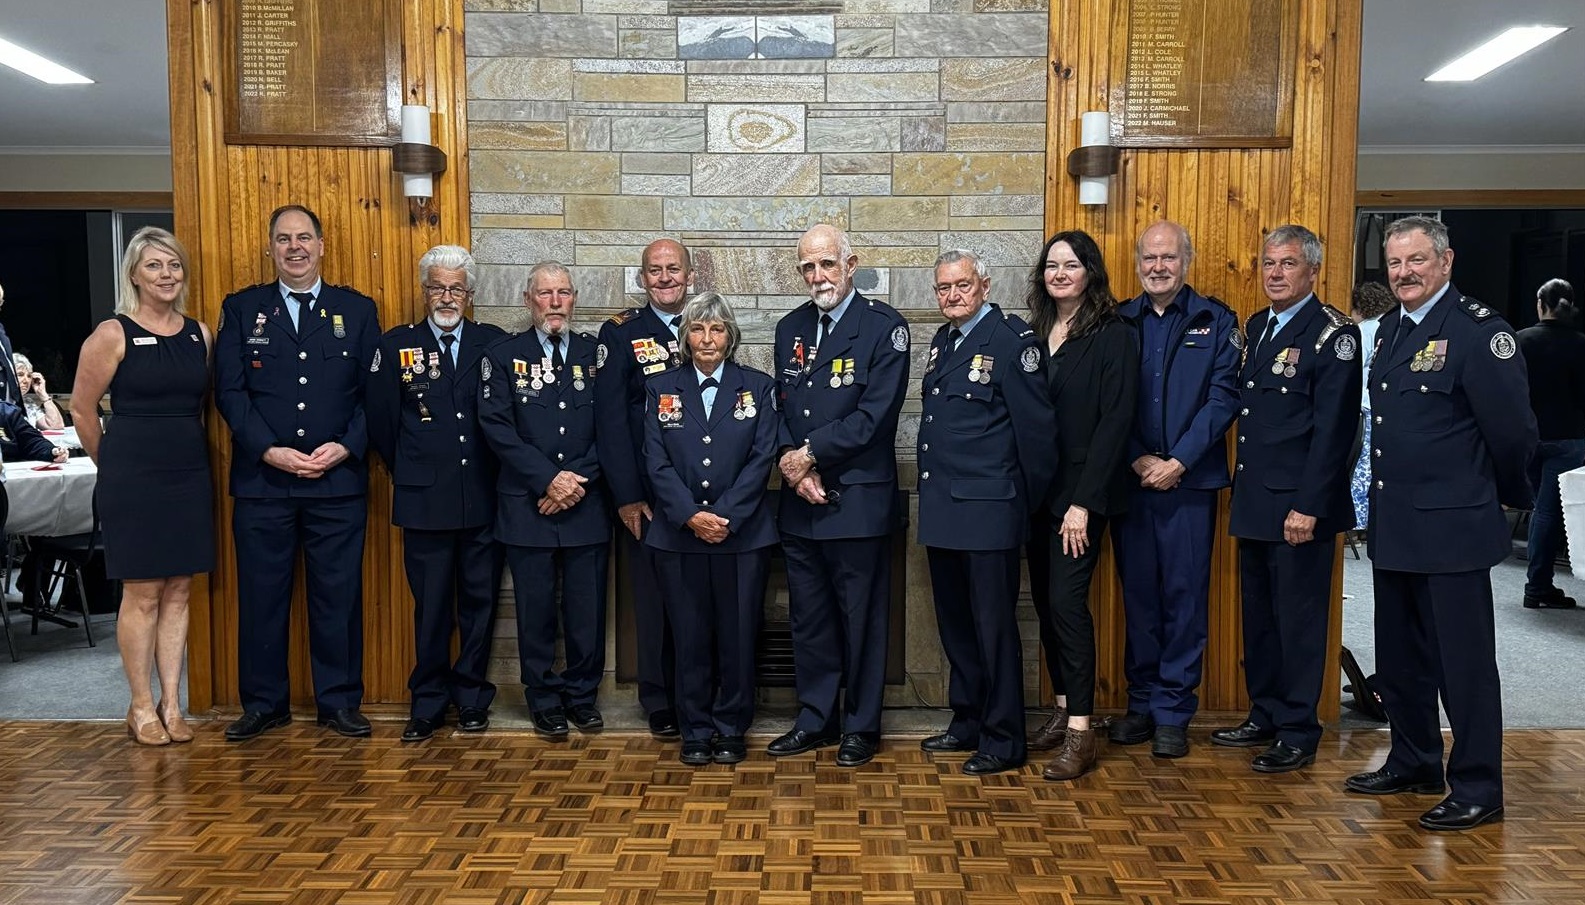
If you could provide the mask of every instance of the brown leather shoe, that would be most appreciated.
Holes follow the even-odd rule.
[[[1093,768],[1097,758],[1097,746],[1096,733],[1094,729],[1079,730],[1070,728],[1066,731],[1060,751],[1043,770],[1042,774],[1045,779],[1057,781],[1076,779]]]
[[[1039,729],[1028,738],[1027,749],[1034,751],[1044,751],[1056,749],[1062,743],[1068,727],[1069,715],[1067,709],[1059,706]]]
[[[151,746],[163,746],[171,743],[171,739],[156,713],[152,711],[140,712],[135,708],[129,708],[127,716],[127,731],[129,736],[140,745]]]
[[[172,743],[185,743],[193,741],[194,733],[184,718],[179,705],[173,705],[168,708],[162,700],[156,711]]]

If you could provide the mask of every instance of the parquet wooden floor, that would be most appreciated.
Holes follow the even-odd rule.
[[[982,780],[959,773],[964,755],[925,756],[914,739],[888,739],[880,758],[858,771],[835,767],[833,749],[777,761],[763,755],[764,737],[744,764],[688,770],[675,762],[675,748],[632,733],[550,744],[526,734],[451,735],[410,747],[395,740],[398,724],[378,723],[374,740],[344,740],[302,722],[245,745],[225,744],[219,723],[203,724],[195,745],[136,749],[117,724],[0,723],[0,905],[266,903],[369,905],[555,903],[741,903],[745,905],[1012,905],[1016,903],[1578,903],[1585,900],[1585,732],[1518,731],[1507,734],[1507,822],[1460,835],[1421,832],[1413,822],[1434,797],[1351,797],[1338,791],[1343,776],[1374,763],[1387,743],[1383,732],[1327,735],[1318,765],[1298,775],[1264,777],[1247,770],[1248,752],[1212,748],[1199,728],[1189,758],[1154,760],[1146,747],[1103,747],[1101,769],[1074,784],[1045,783],[1035,767]]]

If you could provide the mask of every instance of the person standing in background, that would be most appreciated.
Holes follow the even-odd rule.
[[[1362,374],[1368,373],[1377,345],[1377,331],[1381,317],[1397,304],[1391,292],[1385,285],[1375,282],[1364,282],[1355,287],[1352,294],[1350,314],[1360,330],[1360,362]],[[1368,384],[1362,382],[1360,407],[1362,430],[1359,449],[1351,480],[1351,494],[1355,511],[1354,540],[1362,540],[1364,531],[1368,523],[1368,494],[1371,472],[1370,450],[1371,446],[1370,396]]]
[[[0,399],[20,406],[22,402],[22,391],[16,371],[13,358],[14,352],[11,341],[3,325],[0,323]],[[3,308],[5,297],[4,287],[0,285],[0,308]]]

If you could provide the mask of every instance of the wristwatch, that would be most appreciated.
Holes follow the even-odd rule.
[[[802,454],[806,457],[810,465],[817,465],[817,460],[810,447],[810,446],[807,440],[801,449]]]

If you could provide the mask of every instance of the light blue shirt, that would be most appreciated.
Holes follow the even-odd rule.
[[[708,387],[702,389],[701,393],[706,419],[711,416],[713,406],[719,387],[717,385]],[[712,374],[707,374],[695,366],[694,368],[697,379],[701,384],[708,377],[715,377],[719,383],[721,371],[720,367]]]
[[[1282,331],[1293,318],[1315,297],[1313,293],[1283,311],[1272,315],[1277,325],[1271,330],[1273,336]]]
[[[1426,316],[1447,292],[1451,285],[1450,283],[1444,285],[1440,291],[1428,301],[1412,312],[1408,312],[1400,306],[1400,313],[1414,322],[1417,326],[1422,323]]]
[[[449,354],[453,368],[457,366],[457,357],[464,324],[459,320],[458,324],[448,333],[456,338],[450,347]],[[443,335],[447,335],[447,331],[442,330],[432,319],[425,319],[432,333],[440,344],[443,351],[447,348],[442,339]]]
[[[991,309],[991,304],[986,300],[973,316],[960,327],[957,328],[962,334],[965,339],[971,332],[986,316]],[[958,347],[954,346],[952,352]]]
[[[300,329],[300,304],[298,300],[292,297],[291,293],[295,291],[278,281],[278,289],[287,309],[295,329]],[[316,301],[322,290],[322,280],[316,279],[316,281],[309,289],[305,290]],[[310,301],[310,311],[314,302]]]
[[[543,353],[545,360],[554,361],[553,347],[548,334],[539,329],[535,328]],[[565,361],[570,349],[569,334],[565,331],[560,335],[563,361]]]
[[[652,302],[648,306],[653,313],[658,317],[663,324],[667,325],[674,337],[678,337],[681,323],[680,318],[682,313],[671,314],[663,311]],[[672,322],[675,317],[678,322],[674,325]]]

